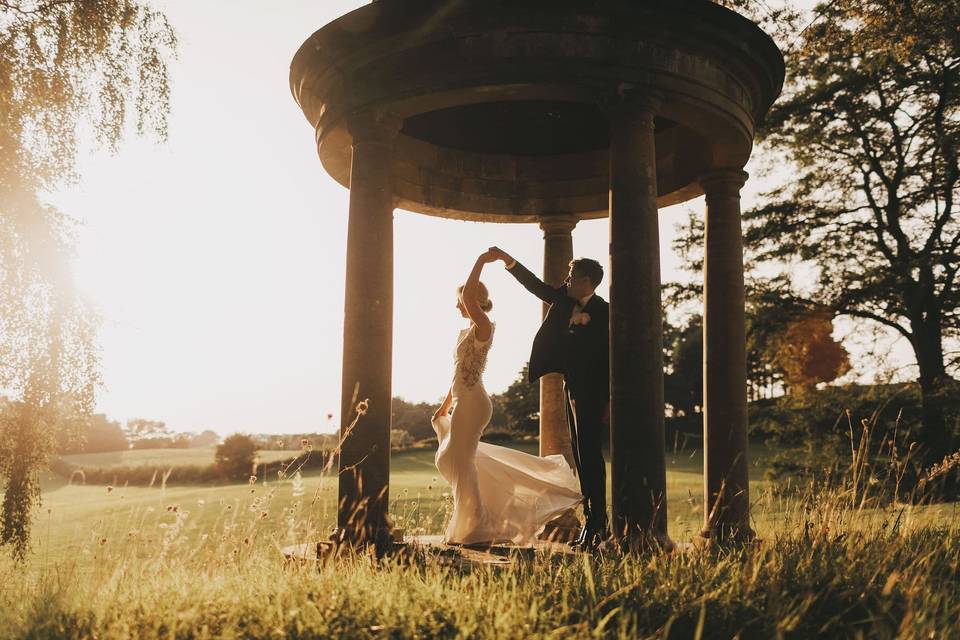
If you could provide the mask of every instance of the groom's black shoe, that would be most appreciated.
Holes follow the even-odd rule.
[[[570,547],[575,549],[580,547],[584,544],[588,534],[589,527],[586,525],[584,525],[577,536],[574,540],[568,543]]]
[[[597,548],[604,542],[610,538],[610,535],[605,523],[588,533],[583,545],[579,548],[586,550],[592,550]]]
[[[588,522],[581,531],[577,539],[569,544],[572,548],[581,550],[594,549],[604,541],[610,538],[606,523],[597,524]]]

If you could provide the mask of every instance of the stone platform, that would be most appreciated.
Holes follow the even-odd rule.
[[[412,556],[418,553],[435,558],[440,564],[452,565],[464,568],[486,566],[512,566],[517,559],[530,560],[535,558],[560,555],[569,556],[577,553],[564,543],[545,541],[536,541],[532,547],[520,547],[509,545],[451,545],[443,542],[443,537],[439,535],[404,536],[403,542],[395,543],[394,551]],[[322,559],[336,553],[336,547],[332,542],[323,541],[314,543],[304,543],[283,547],[282,552],[285,560],[307,562]]]
[[[404,536],[403,541],[395,543],[394,552],[412,557],[419,555],[432,558],[440,564],[465,569],[484,567],[500,567],[513,566],[519,560],[527,561],[555,557],[569,557],[584,553],[572,549],[567,543],[539,540],[527,548],[510,545],[453,545],[444,543],[441,535]],[[331,557],[337,552],[334,543],[327,541],[305,543],[283,547],[282,552],[285,560],[295,562],[312,562]],[[673,552],[691,553],[696,548],[691,542],[675,542]],[[608,553],[619,554],[618,550],[611,546]],[[598,553],[606,553],[602,548]]]

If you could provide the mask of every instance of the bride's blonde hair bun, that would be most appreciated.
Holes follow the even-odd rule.
[[[488,290],[482,282],[478,282],[478,290],[477,301],[482,311],[489,313],[492,309],[494,305],[490,299]],[[457,288],[458,298],[462,298],[462,292],[464,287],[462,285]]]

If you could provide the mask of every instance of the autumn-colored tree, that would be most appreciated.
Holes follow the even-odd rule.
[[[818,384],[832,381],[850,370],[849,354],[842,344],[832,337],[833,328],[832,313],[828,310],[822,309],[803,314],[789,323],[777,341],[776,362],[782,371],[790,392],[802,394],[811,390]]]

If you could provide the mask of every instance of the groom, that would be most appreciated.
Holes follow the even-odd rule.
[[[491,247],[490,251],[525,288],[550,306],[546,316],[534,340],[529,363],[529,380],[534,383],[543,375],[554,372],[563,374],[568,417],[574,459],[584,498],[585,525],[573,546],[592,548],[608,537],[606,506],[606,480],[605,465],[601,450],[602,423],[607,415],[609,399],[609,304],[594,292],[603,277],[603,267],[595,260],[582,258],[571,261],[569,273],[563,285],[557,288],[548,285],[498,247]]]

